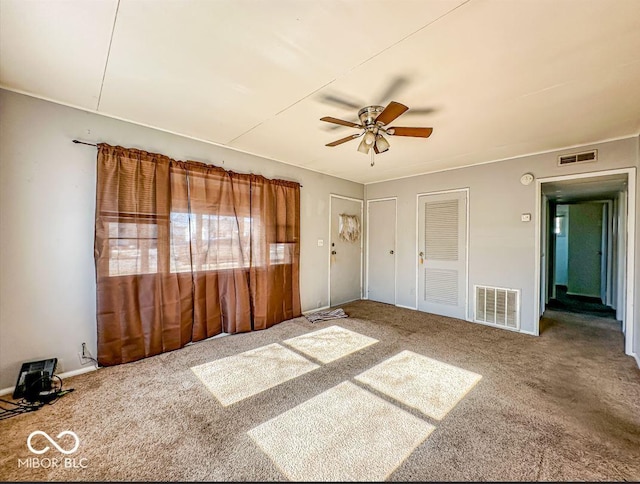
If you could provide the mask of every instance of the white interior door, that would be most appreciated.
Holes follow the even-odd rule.
[[[467,232],[467,190],[418,196],[418,310],[462,319],[466,319],[466,295],[467,291],[466,274],[467,252],[466,248]]]
[[[368,282],[367,287],[368,299],[389,304],[395,304],[396,300],[395,288],[396,274],[395,268],[396,264],[396,200],[392,199],[368,201],[368,261],[367,266]]]
[[[335,306],[349,301],[361,299],[362,289],[362,221],[363,201],[331,195],[331,241],[329,245],[330,257],[330,305]],[[360,226],[360,234],[357,240],[351,241],[344,240],[340,235],[340,215],[356,215]]]

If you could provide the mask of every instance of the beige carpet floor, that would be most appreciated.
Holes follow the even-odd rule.
[[[367,301],[343,305],[350,318],[312,324],[300,317],[265,331],[217,338],[128,365],[106,368],[64,381],[76,391],[34,413],[0,421],[0,479],[14,481],[68,480],[261,481],[322,478],[331,479],[424,481],[459,480],[640,480],[640,372],[633,359],[623,354],[623,340],[618,323],[609,319],[547,311],[539,338]],[[27,449],[27,437],[38,429],[53,437],[67,430],[77,433],[80,443],[77,452],[64,456],[39,434],[32,439],[33,448],[51,450],[37,456]],[[58,467],[30,468],[24,462],[34,457],[46,465],[58,458]],[[320,340],[336,343],[337,352],[324,352]],[[67,435],[59,440],[62,449],[74,445]],[[285,369],[281,362],[292,361],[299,369]],[[234,362],[247,371],[236,372]]]

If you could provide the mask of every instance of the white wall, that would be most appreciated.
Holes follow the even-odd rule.
[[[282,178],[301,182],[301,299],[303,311],[327,305],[329,218],[329,194],[333,193],[363,199],[363,185],[167,133],[9,92],[0,89],[0,299],[0,388],[14,386],[21,362],[58,356],[64,372],[81,368],[77,353],[84,341],[96,355],[95,276],[93,255],[96,161],[96,148],[70,143],[74,138],[138,148],[167,155],[176,159],[207,162],[240,172],[253,172],[272,178]],[[325,239],[324,247],[317,247],[317,239]]]
[[[521,328],[523,332],[534,332],[535,267],[538,263],[535,258],[536,203],[536,182],[524,187],[519,181],[522,174],[530,172],[539,178],[638,166],[638,137],[585,146],[580,148],[529,156],[453,170],[366,185],[365,190],[367,199],[398,196],[397,304],[412,307],[416,306],[415,292],[417,255],[416,246],[416,195],[420,193],[468,187],[470,191],[469,242],[469,300],[471,309],[473,301],[472,287],[476,284],[522,289]],[[557,167],[557,154],[594,149],[598,148],[598,162],[573,166]],[[636,313],[635,349],[640,348],[640,321],[636,294]],[[531,213],[532,222],[521,222],[521,213]],[[640,265],[636,243],[636,267]],[[640,286],[636,268],[636,286]]]

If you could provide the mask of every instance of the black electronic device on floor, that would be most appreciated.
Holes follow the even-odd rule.
[[[41,394],[45,394],[52,391],[52,380],[57,362],[57,358],[50,359],[24,363],[23,362],[18,378],[13,395],[13,399],[25,398],[29,401],[34,401],[38,399]]]

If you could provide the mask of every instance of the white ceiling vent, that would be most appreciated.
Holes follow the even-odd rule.
[[[562,155],[558,157],[558,166],[572,165],[570,164],[589,162],[597,161],[597,150],[593,150],[584,152],[568,155]]]
[[[518,331],[519,327],[520,291],[516,289],[510,289],[475,285],[475,321]]]

